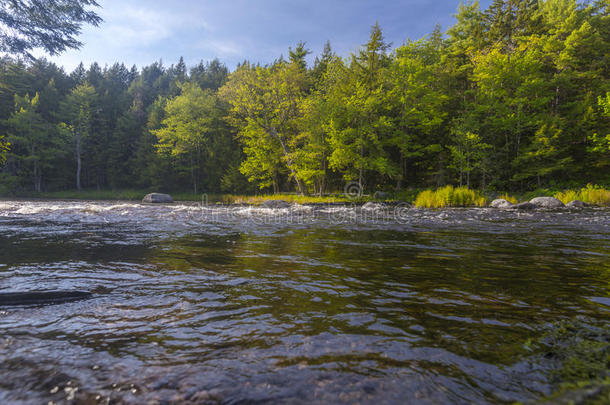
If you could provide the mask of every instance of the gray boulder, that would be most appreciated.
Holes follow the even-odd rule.
[[[145,196],[142,201],[144,203],[157,203],[161,204],[168,203],[174,203],[173,199],[170,195],[166,194],[156,193],[150,193]]]
[[[556,198],[552,197],[537,197],[533,199],[529,202],[540,208],[547,208],[551,209],[556,208],[561,208],[566,206],[562,202]]]
[[[389,193],[381,191],[376,191],[374,194],[374,198],[376,199],[385,200],[390,198],[391,196]]]
[[[267,200],[260,204],[260,207],[264,208],[275,209],[288,208],[292,205],[287,202],[282,200]]]
[[[514,204],[513,204],[505,199],[495,199],[490,203],[490,207],[493,208],[498,208],[503,209],[512,208]]]
[[[530,202],[523,202],[521,203],[512,205],[509,209],[522,210],[533,210],[537,208],[538,208],[538,206]]]
[[[587,207],[587,204],[579,200],[576,200],[572,201],[567,204],[566,203],[566,207],[571,208],[583,208]]]

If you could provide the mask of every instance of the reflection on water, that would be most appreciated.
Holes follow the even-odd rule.
[[[369,210],[350,207],[295,207],[283,210],[250,209],[246,207],[146,206],[129,204],[54,202],[0,202],[0,291],[76,289],[96,292],[92,300],[42,307],[0,309],[0,403],[44,403],[48,401],[96,403],[125,402],[237,403],[242,402],[329,403],[473,403],[526,401],[548,393],[549,387],[538,356],[523,345],[553,321],[578,317],[590,323],[607,322],[610,309],[608,287],[610,276],[610,210],[520,213],[485,210],[431,211],[373,207]]]

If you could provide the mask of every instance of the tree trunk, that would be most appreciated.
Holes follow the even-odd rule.
[[[81,182],[81,170],[82,166],[81,159],[81,143],[80,134],[76,134],[76,156],[77,160],[76,181],[76,186],[78,191],[82,191]]]
[[[37,193],[41,191],[41,182],[39,172],[38,162],[36,158],[35,157],[35,148],[33,144],[31,147],[31,156],[35,158],[34,159],[33,164],[34,164],[33,171],[33,177],[34,189]]]
[[[286,158],[286,162],[291,174],[295,181],[297,185],[298,190],[301,195],[306,195],[306,191],[302,183],[297,176],[296,171],[292,168],[293,163],[292,159],[288,158],[290,152],[287,146],[284,141],[279,135],[275,128],[271,128],[269,131],[273,137],[275,137],[279,142],[282,148],[284,155]]]
[[[467,162],[467,170],[466,174],[467,182],[467,188],[470,188],[470,173],[471,169],[469,159],[468,157]]]
[[[396,191],[399,192],[402,190],[402,181],[405,179],[406,175],[406,160],[403,154],[401,152],[400,159],[400,173],[398,178],[397,179]]]
[[[462,187],[463,183],[463,165],[461,162],[460,167],[460,187]]]
[[[277,171],[274,173],[273,182],[273,192],[274,194],[278,194],[279,192],[278,180]]]
[[[192,154],[190,155],[191,169],[191,177],[193,184],[193,190],[194,194],[197,194],[197,183],[195,175],[195,168]]]
[[[359,186],[359,195],[360,197],[363,193],[363,168],[364,146],[363,141],[361,141],[360,148],[360,155],[361,161],[359,169],[359,178],[358,182]]]

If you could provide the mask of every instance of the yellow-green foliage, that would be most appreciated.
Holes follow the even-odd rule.
[[[260,204],[268,200],[281,200],[292,203],[304,204],[313,203],[345,203],[354,201],[342,195],[318,197],[316,196],[305,196],[294,194],[273,194],[269,195],[248,196],[240,195],[224,195],[222,201],[226,203],[235,203]]]
[[[504,199],[508,201],[513,204],[519,203],[518,202],[518,200],[514,197],[509,195],[509,194],[506,193],[498,198],[503,199]]]
[[[415,206],[421,208],[461,207],[472,206],[484,206],[487,202],[486,198],[476,191],[463,187],[446,186],[440,189],[434,191],[430,190],[426,190],[418,194],[415,201]]]
[[[610,191],[601,187],[589,184],[587,187],[579,190],[567,190],[555,194],[555,197],[562,201],[565,204],[574,200],[579,200],[591,205],[610,206]]]

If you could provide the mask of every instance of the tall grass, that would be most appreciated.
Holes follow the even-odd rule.
[[[418,194],[415,200],[415,206],[421,208],[463,207],[472,206],[482,206],[486,205],[487,201],[478,191],[472,190],[465,187],[459,187],[447,186],[434,191],[430,190],[425,190]]]
[[[591,205],[606,206],[610,206],[610,190],[604,188],[599,186],[589,184],[587,187],[577,190],[567,190],[555,194],[555,198],[557,198],[565,204],[574,200],[579,200]]]

